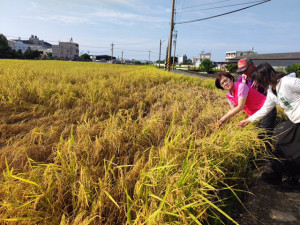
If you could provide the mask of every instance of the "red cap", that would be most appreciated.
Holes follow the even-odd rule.
[[[242,72],[246,70],[248,68],[249,64],[253,64],[252,61],[252,60],[245,58],[241,59],[238,61],[238,68],[237,72]]]

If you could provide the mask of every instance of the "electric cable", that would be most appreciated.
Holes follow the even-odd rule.
[[[180,11],[180,13],[193,12],[207,10],[222,8],[231,7],[233,6],[244,5],[253,3],[262,2],[261,0],[259,1],[255,1],[242,3],[229,5],[215,7],[209,8],[198,9],[194,10]]]
[[[183,4],[182,5],[181,10],[184,9],[183,7],[185,3],[185,0],[183,0]],[[179,23],[181,19],[181,15],[182,15],[180,12],[180,16],[178,22]]]
[[[183,9],[192,8],[202,6],[214,4],[223,2],[232,1],[230,0],[223,0],[221,1],[220,1],[209,3],[199,5],[189,6],[181,9]]]
[[[234,13],[240,11],[256,6],[267,2],[272,0],[263,0],[265,1],[252,5],[242,8],[235,10],[225,13],[220,14],[213,16],[208,17],[194,20],[180,22],[176,24],[182,24],[196,22],[210,19],[218,17],[225,15]]]
[[[109,49],[111,47],[104,47],[90,46],[80,45],[80,47],[84,47],[95,48],[100,48]]]

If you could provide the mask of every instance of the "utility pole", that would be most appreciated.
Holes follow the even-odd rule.
[[[167,71],[170,71],[171,57],[172,41],[172,36],[174,25],[174,12],[175,0],[172,0],[172,11],[171,15],[170,30],[169,39],[168,48],[167,67]]]
[[[166,55],[165,62],[164,69],[167,70],[167,66],[168,56],[169,42],[166,48]]]
[[[159,53],[159,68],[160,68],[161,54],[161,48],[163,42],[165,42],[160,40],[160,44]]]
[[[175,66],[175,56],[176,50],[177,36],[177,31],[173,32],[175,33],[174,36],[175,40],[174,41],[174,48],[173,61],[173,70]]]
[[[114,44],[112,42],[111,47],[112,45],[111,52],[111,63],[113,63],[113,50]]]
[[[123,50],[122,52],[122,62],[120,63],[124,63],[123,54]]]
[[[150,52],[152,51],[148,51],[149,53],[149,62],[148,60],[150,66]]]

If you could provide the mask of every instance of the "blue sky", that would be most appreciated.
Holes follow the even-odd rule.
[[[160,40],[164,40],[162,47],[162,58],[164,58],[168,39],[172,0],[46,0],[0,0],[0,31],[9,39],[21,38],[28,39],[32,34],[52,44],[58,44],[58,41],[69,41],[71,37],[80,47],[80,53],[88,53],[98,55],[111,53],[111,44],[114,43],[114,56],[121,57],[123,51],[124,58],[131,59],[148,60],[150,50],[150,60],[157,60],[158,58]],[[272,0],[266,3],[232,14],[198,22],[182,24],[176,24],[175,28],[178,32],[176,55],[186,54],[189,59],[203,51],[212,53],[212,61],[225,61],[225,51],[248,51],[252,46],[257,53],[300,52],[300,0]],[[253,2],[254,5],[257,0],[177,0],[175,23],[199,19],[224,13],[251,5],[246,3]],[[220,8],[215,7],[226,6],[240,4],[236,6]]]

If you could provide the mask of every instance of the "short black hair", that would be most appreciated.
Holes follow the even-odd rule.
[[[223,75],[224,76],[228,78],[234,82],[234,78],[230,73],[226,72],[220,72],[216,78],[215,81],[215,86],[219,89],[223,90],[225,89],[221,86],[220,81]]]

